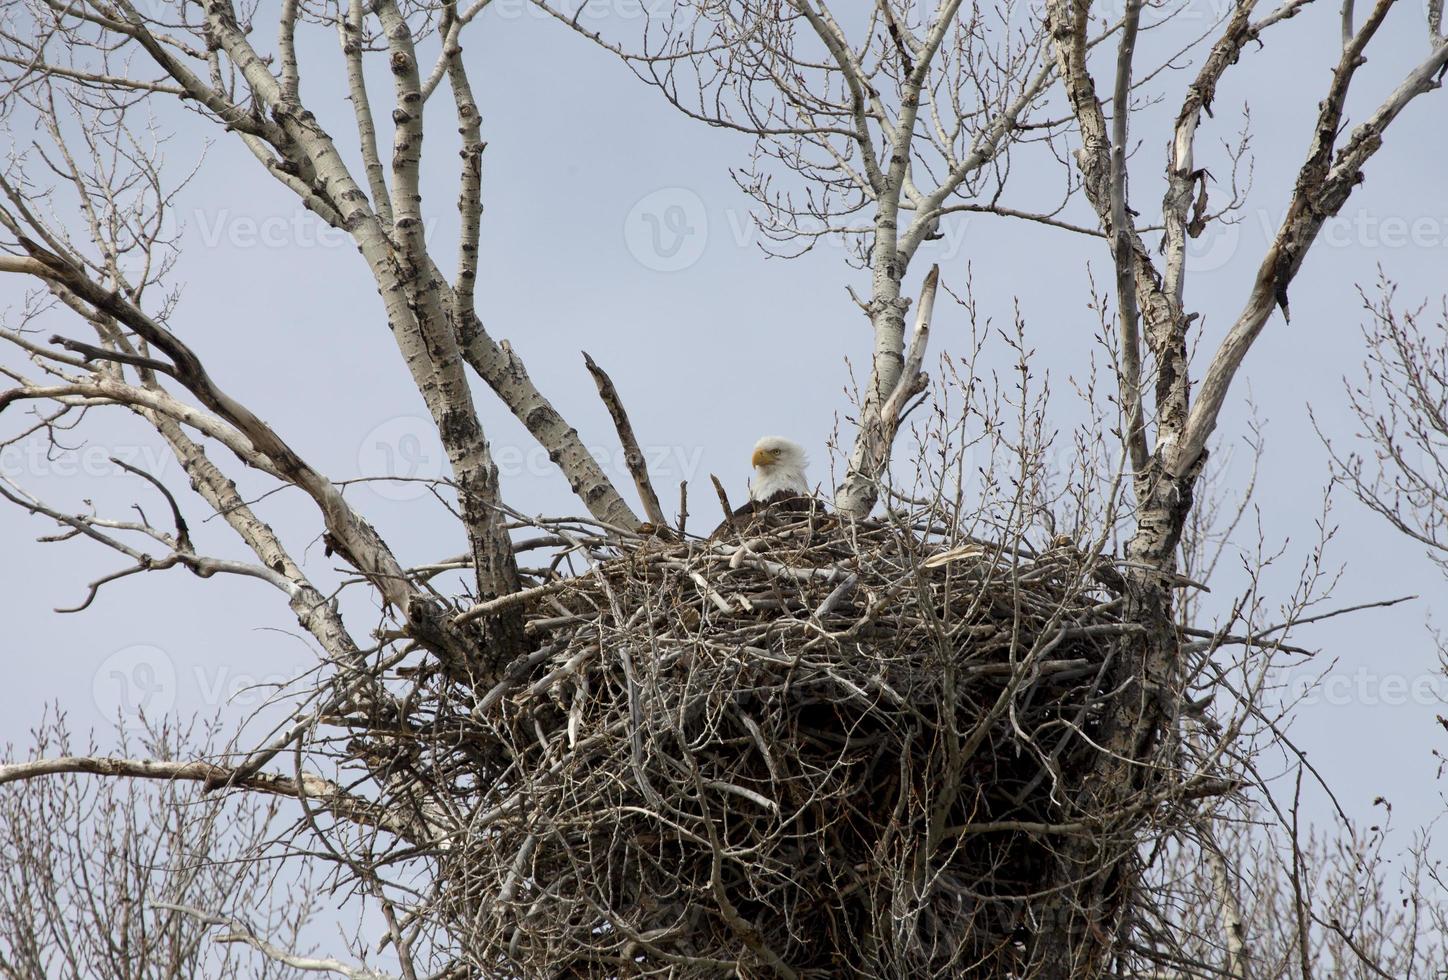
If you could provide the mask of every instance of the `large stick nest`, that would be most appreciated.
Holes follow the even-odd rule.
[[[1053,862],[1053,844],[1084,816],[1073,801],[1096,752],[1091,734],[1112,692],[1113,659],[1134,628],[1120,620],[1120,576],[1065,542],[1039,555],[983,541],[942,541],[928,528],[886,523],[843,525],[830,517],[794,514],[710,542],[645,540],[594,552],[586,571],[528,594],[528,632],[538,646],[472,705],[435,706],[474,734],[412,758],[419,780],[466,803],[470,817],[441,853],[448,915],[468,959],[488,976],[772,975],[1003,976],[1020,968],[1037,889]]]

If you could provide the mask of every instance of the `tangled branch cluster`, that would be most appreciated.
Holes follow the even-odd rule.
[[[1120,578],[1111,566],[1064,545],[1035,556],[985,542],[944,542],[906,523],[838,524],[832,518],[795,514],[721,542],[647,540],[593,548],[588,571],[529,592],[528,629],[537,646],[482,697],[443,681],[413,689],[411,730],[451,733],[388,763],[396,794],[441,803],[458,818],[439,853],[444,915],[472,967],[489,975],[811,975],[1003,975],[1017,964],[1060,835],[1083,831],[1099,815],[1080,812],[1078,790],[1096,753],[1091,734],[1113,696],[1113,651],[1138,628],[1121,620]]]

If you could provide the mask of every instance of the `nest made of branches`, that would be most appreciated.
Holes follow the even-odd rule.
[[[1034,555],[1012,544],[946,538],[928,525],[843,523],[820,515],[789,514],[710,541],[670,542],[648,538],[595,550],[585,571],[528,593],[528,632],[537,647],[465,713],[473,736],[433,750],[415,771],[438,792],[471,797],[466,825],[441,854],[446,916],[467,960],[486,976],[1004,976],[1018,969],[1035,899],[1062,833],[1083,816],[1072,802],[1093,761],[1092,731],[1112,691],[1112,653],[1135,628],[1121,620],[1121,578],[1110,564],[1066,543]]]

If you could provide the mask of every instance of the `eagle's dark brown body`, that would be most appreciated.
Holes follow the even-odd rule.
[[[783,491],[762,501],[750,500],[733,511],[730,518],[721,523],[709,537],[716,538],[729,536],[731,529],[740,533],[763,531],[775,526],[796,523],[802,515],[813,513],[823,516],[825,512],[821,501],[809,495]]]

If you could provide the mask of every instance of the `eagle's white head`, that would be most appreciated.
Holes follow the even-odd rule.
[[[809,494],[804,472],[808,462],[805,452],[801,446],[780,436],[764,436],[754,447],[752,458],[754,476],[750,484],[750,499],[757,502],[763,502],[782,492],[793,494]]]

